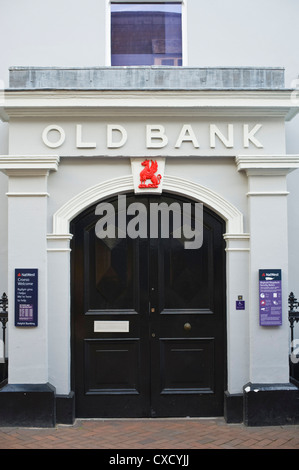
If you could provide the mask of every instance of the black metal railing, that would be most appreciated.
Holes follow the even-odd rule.
[[[299,382],[299,358],[298,351],[297,342],[298,341],[294,342],[294,327],[297,322],[299,322],[299,302],[295,296],[292,291],[289,295],[288,302],[289,308],[288,315],[291,331],[290,359],[289,363],[290,367],[290,376],[291,380],[298,384]]]
[[[291,352],[293,348],[294,338],[294,324],[298,322],[299,320],[299,301],[295,297],[293,292],[291,292],[288,299],[289,309],[288,315],[291,331]]]
[[[3,355],[4,361],[2,371],[2,377],[0,378],[0,382],[6,379],[7,379],[7,365],[6,352],[5,354],[6,348],[6,326],[8,319],[8,298],[5,292],[2,296],[0,299],[0,321],[2,324],[2,329],[3,351]]]

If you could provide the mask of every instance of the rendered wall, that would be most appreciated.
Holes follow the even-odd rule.
[[[250,2],[243,0],[229,0],[225,3],[221,0],[186,0],[187,46],[187,66],[280,66],[286,68],[286,87],[296,86],[293,81],[297,79],[299,72],[299,62],[297,50],[297,21],[299,10],[299,4],[292,0],[254,0]],[[8,87],[8,67],[13,66],[99,66],[107,64],[107,0],[88,0],[83,2],[67,0],[61,1],[55,0],[46,5],[38,0],[0,0],[1,20],[0,36],[1,44],[0,79]],[[299,187],[298,182],[299,174],[296,170],[288,176],[289,250],[289,288],[299,295],[299,257],[298,242],[299,220],[298,213]],[[7,236],[6,229],[0,231],[0,292],[7,290]],[[299,153],[299,117],[286,124],[286,153]],[[0,214],[3,227],[7,222],[7,177],[0,173]],[[0,154],[8,154],[8,125],[0,122]],[[80,167],[79,162],[62,162],[60,170],[61,174],[66,171],[76,180],[75,169]],[[78,185],[87,185],[95,177],[88,173]],[[49,179],[50,190],[56,178],[60,178],[59,172]],[[175,162],[171,162],[172,170],[177,173],[182,171]],[[205,162],[201,176],[204,180],[209,172]],[[117,172],[122,170],[116,159],[112,164]],[[245,206],[245,200],[239,203]],[[233,191],[231,186],[226,191]],[[66,196],[61,194],[61,201]],[[70,184],[69,191],[73,191]]]

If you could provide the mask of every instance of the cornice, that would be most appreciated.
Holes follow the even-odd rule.
[[[49,171],[57,171],[60,158],[55,155],[44,155],[40,156],[34,155],[35,156],[23,155],[0,155],[0,171],[10,176],[42,176],[47,175]]]
[[[240,155],[236,157],[237,171],[245,171],[248,176],[263,175],[286,175],[294,170],[299,168],[299,155]],[[286,193],[282,194],[285,195]]]
[[[8,121],[12,117],[21,117],[62,116],[66,117],[77,116],[138,116],[145,115],[174,116],[174,110],[176,115],[201,116],[225,116],[229,117],[238,116],[280,116],[287,120],[291,119],[298,113],[299,109],[297,101],[293,99],[293,90],[168,90],[142,90],[122,91],[112,90],[16,90],[10,89],[5,92],[4,106],[0,110],[1,119]]]

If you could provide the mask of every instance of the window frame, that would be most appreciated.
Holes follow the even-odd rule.
[[[105,63],[106,66],[111,66],[111,4],[116,3],[153,3],[151,4],[167,3],[167,0],[163,1],[159,0],[106,0],[106,40]],[[187,4],[188,0],[169,0],[169,3],[176,3],[181,4],[182,12],[182,66],[188,66],[187,53]]]

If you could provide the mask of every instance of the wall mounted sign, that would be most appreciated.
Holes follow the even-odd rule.
[[[233,123],[218,125],[211,123],[199,127],[196,121],[194,124],[177,123],[175,134],[170,137],[169,131],[169,127],[159,124],[137,123],[139,130],[138,132],[129,130],[129,126],[121,125],[119,123],[111,124],[102,124],[105,134],[105,143],[107,149],[118,149],[124,147],[131,140],[136,141],[136,134],[140,134],[144,135],[143,145],[148,149],[163,149],[169,145],[175,149],[179,149],[186,144],[190,145],[195,149],[200,149],[203,135],[206,135],[207,142],[206,146],[211,149],[216,149],[217,143],[221,143],[226,149],[234,148],[236,144],[236,133],[240,134],[240,141],[244,149],[252,145],[257,148],[263,148],[263,144],[258,139],[261,130],[263,126],[259,123],[246,124],[240,123],[233,124]],[[99,127],[91,129],[90,125],[76,124],[73,128],[73,143],[77,149],[96,149],[99,144],[100,131]],[[69,136],[66,129],[57,124],[53,123],[43,128],[41,137],[43,144],[49,148],[61,148]]]
[[[230,116],[228,123],[226,118],[214,117],[210,119],[204,116],[189,116],[187,123],[178,115],[152,117],[149,123],[146,114],[146,106],[144,116],[130,116],[130,107],[128,103],[128,116],[123,116],[120,122],[118,116],[111,116],[108,123],[105,116],[77,118],[72,116],[62,122],[55,119],[42,118],[28,121],[25,127],[23,121],[19,120],[10,127],[12,147],[11,153],[18,154],[24,154],[51,155],[52,151],[56,155],[70,158],[86,156],[100,158],[115,157],[142,158],[173,157],[203,157],[214,156],[225,157],[230,156],[235,158],[237,152],[253,154],[270,153],[280,148],[284,130],[282,125],[281,133],[275,127],[275,136],[273,136],[273,123],[264,118],[256,122],[251,116],[244,122],[238,117]]]
[[[38,324],[38,269],[15,269],[15,326],[28,327],[36,327]]]
[[[236,301],[236,310],[245,310],[245,301]]]
[[[275,269],[271,270],[259,270],[259,306],[260,326],[278,326],[282,324],[282,287],[281,285],[282,277],[280,269]]]

